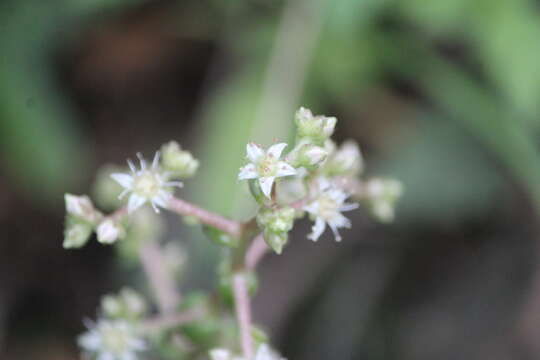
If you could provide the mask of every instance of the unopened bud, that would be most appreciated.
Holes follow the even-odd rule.
[[[322,147],[318,146],[308,143],[305,143],[298,146],[289,154],[288,159],[291,164],[295,167],[299,167],[312,168],[322,163],[326,158],[328,154],[326,150]]]
[[[320,115],[315,117],[310,110],[302,107],[296,112],[295,119],[298,136],[301,139],[309,140],[315,144],[320,145],[333,134],[337,120],[335,117],[328,117]]]
[[[79,248],[85,245],[89,239],[92,233],[92,226],[88,224],[82,223],[69,223],[65,229],[63,247],[67,249]]]
[[[95,209],[90,199],[86,196],[78,196],[70,194],[65,194],[64,199],[65,197],[66,212],[80,220],[91,223],[95,223],[101,216],[100,212]]]
[[[340,148],[335,151],[329,158],[325,165],[325,168],[329,175],[357,175],[361,173],[364,165],[362,155],[356,142],[350,140],[343,143]]]
[[[162,166],[165,171],[170,171],[175,176],[182,178],[187,178],[193,176],[196,172],[199,166],[199,161],[195,159],[189,151],[182,150],[179,144],[174,141],[172,141],[162,146]]]
[[[282,232],[278,233],[266,230],[263,233],[264,241],[265,239],[266,244],[278,254],[282,254],[283,248],[286,244],[288,240],[288,233],[286,232]]]
[[[368,181],[365,185],[365,196],[370,206],[372,214],[380,221],[385,222],[391,222],[394,218],[395,206],[397,201],[402,194],[403,190],[402,184],[398,181],[393,179],[387,179],[375,178]]]
[[[101,222],[97,228],[97,239],[100,243],[107,244],[111,244],[115,242],[124,235],[124,231],[121,226],[111,219],[107,219]]]
[[[291,231],[294,221],[295,211],[292,207],[283,207],[278,209],[262,209],[257,216],[257,220],[260,226],[271,232],[279,233]]]

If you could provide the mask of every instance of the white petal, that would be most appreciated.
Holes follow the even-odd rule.
[[[129,159],[128,158],[127,162],[130,169],[132,173],[136,173],[136,168],[132,161]]]
[[[308,234],[308,238],[314,241],[317,241],[318,239],[324,231],[326,226],[324,220],[322,220],[319,216],[315,221],[314,225],[312,227],[312,233]]]
[[[117,182],[123,187],[129,189],[132,187],[133,183],[133,177],[127,174],[121,173],[113,173],[112,175],[111,173],[111,178]]]
[[[256,162],[258,161],[260,157],[264,156],[264,151],[261,147],[256,144],[252,142],[247,144],[246,149],[248,159],[252,162]]]
[[[239,180],[253,179],[258,177],[257,176],[255,165],[250,163],[245,166],[241,168],[238,177]]]
[[[287,163],[283,161],[279,161],[277,165],[277,171],[276,175],[277,177],[281,177],[294,175],[298,172],[292,166]]]
[[[151,199],[154,204],[161,207],[166,209],[168,207],[168,203],[172,195],[166,191],[164,190],[160,190],[156,196],[155,196]]]
[[[354,210],[358,208],[359,206],[359,204],[357,203],[344,203],[341,207],[340,205],[339,211],[343,212],[348,211]]]
[[[269,198],[271,198],[271,192],[275,177],[263,177],[259,179],[259,183],[262,191],[265,196]]]
[[[338,230],[337,226],[336,226],[331,223],[329,225],[334,235],[336,241],[339,242],[342,240],[342,239],[338,231]]]
[[[135,194],[132,194],[129,199],[128,204],[128,213],[131,213],[141,206],[146,202],[146,199],[142,197]]]
[[[272,360],[273,358],[273,356],[267,344],[261,344],[258,349],[255,358],[255,360]]]
[[[284,149],[287,145],[286,143],[279,143],[271,146],[267,151],[267,155],[268,155],[276,159],[279,159]]]
[[[146,162],[143,156],[139,151],[137,154],[136,154],[140,161],[141,172],[142,171],[146,170]]]
[[[328,221],[330,226],[349,228],[351,227],[351,223],[350,220],[337,211],[336,214]]]
[[[312,214],[316,214],[318,213],[319,205],[317,201],[314,201],[304,206],[303,209],[308,212]]]
[[[78,341],[78,345],[87,350],[93,351],[98,350],[101,346],[100,336],[93,331],[89,332],[84,334],[80,336],[79,337],[77,343]]]
[[[157,169],[159,164],[160,152],[161,151],[157,151],[153,159],[152,165],[152,169]]]

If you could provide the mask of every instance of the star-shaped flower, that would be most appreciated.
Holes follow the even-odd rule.
[[[261,190],[266,197],[270,198],[273,184],[276,178],[294,175],[298,172],[285,161],[280,160],[281,155],[287,144],[283,143],[274,144],[266,150],[254,143],[249,143],[246,148],[247,152],[247,157],[250,163],[241,168],[238,177],[239,180],[254,179],[258,179]]]
[[[88,324],[89,330],[78,338],[79,346],[86,352],[95,356],[96,360],[137,360],[137,353],[146,349],[146,344],[141,338],[137,336],[136,329],[126,321],[122,320],[100,320],[95,324]]]
[[[133,163],[129,160],[127,161],[132,174],[115,173],[110,176],[124,188],[119,198],[123,198],[126,194],[131,193],[128,202],[128,213],[131,213],[147,202],[150,202],[156,213],[160,213],[158,207],[166,208],[171,195],[170,188],[175,186],[182,187],[182,183],[178,181],[167,181],[168,174],[159,168],[159,159],[160,153],[156,151],[151,167],[147,169],[146,162],[139,152],[137,155],[140,161],[140,170],[137,170]]]
[[[312,232],[307,237],[316,242],[326,228],[327,223],[334,234],[336,241],[341,241],[341,237],[338,231],[339,227],[350,228],[351,224],[349,220],[340,213],[344,211],[349,211],[357,208],[358,204],[345,202],[348,196],[344,191],[334,186],[327,179],[319,179],[316,187],[317,193],[313,201],[309,202],[304,208],[315,222],[312,228]]]

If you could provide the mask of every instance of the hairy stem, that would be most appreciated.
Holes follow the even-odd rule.
[[[264,256],[268,252],[269,248],[265,242],[262,233],[255,237],[248,249],[246,253],[245,260],[245,264],[247,269],[253,271]]]

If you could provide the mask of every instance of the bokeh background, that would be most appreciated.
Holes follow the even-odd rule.
[[[80,251],[62,250],[64,205],[63,193],[91,193],[96,171],[105,163],[121,164],[139,150],[149,157],[162,143],[175,139],[202,161],[199,174],[182,189],[182,196],[229,216],[245,217],[245,188],[236,181],[236,173],[243,160],[245,143],[250,139],[264,144],[293,138],[293,112],[301,105],[338,118],[337,140],[357,139],[367,162],[366,175],[393,176],[403,181],[406,193],[397,210],[397,222],[381,226],[360,211],[351,215],[354,225],[338,246],[329,235],[314,244],[304,238],[310,224],[301,222],[283,256],[268,256],[261,265],[261,287],[255,299],[255,319],[271,332],[274,342],[287,358],[295,360],[340,359],[439,359],[540,359],[540,278],[537,219],[540,202],[540,2],[531,0],[184,0],[2,0],[0,8],[0,359],[77,359],[75,336],[83,330],[82,318],[93,317],[101,295],[130,283],[142,291],[147,288],[136,270],[119,261],[114,248],[92,243]],[[195,229],[169,215],[169,237],[177,238],[191,253],[183,289],[206,289],[215,283],[216,248]]]

